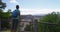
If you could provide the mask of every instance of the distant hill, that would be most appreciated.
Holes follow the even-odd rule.
[[[36,19],[40,19],[38,18],[42,17],[46,15],[21,15],[22,19],[31,19],[33,17]]]

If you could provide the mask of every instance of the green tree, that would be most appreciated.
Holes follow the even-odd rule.
[[[10,14],[12,13],[8,12],[3,12],[2,15],[2,17],[1,21],[2,19],[1,23],[1,27],[2,29],[6,28],[10,28],[10,25],[9,20],[11,15]]]
[[[1,21],[1,17],[3,13],[3,9],[5,9],[6,5],[7,4],[1,1],[3,0],[0,0],[0,23]]]
[[[5,9],[6,5],[6,3],[3,3],[2,0],[0,0],[0,25],[1,23],[2,17],[3,9]],[[1,27],[1,24],[0,26]],[[1,28],[0,29],[1,31]]]
[[[40,19],[40,22],[38,24],[38,32],[60,32],[60,16],[59,12],[55,13],[57,12],[52,12],[52,13],[47,15]]]
[[[3,0],[0,0],[0,19],[2,15],[1,14],[3,13],[3,9],[5,9],[6,5],[7,4],[1,1]]]
[[[10,12],[9,11],[7,12],[3,12],[4,8],[5,10],[6,5],[7,4],[1,1],[3,0],[0,0],[0,19],[1,27],[2,29],[10,27],[9,26],[9,21],[8,20],[10,16]]]
[[[6,5],[7,4],[1,1],[3,0],[0,0],[0,9],[5,9]]]

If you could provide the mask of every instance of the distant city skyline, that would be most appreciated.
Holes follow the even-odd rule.
[[[14,10],[16,5],[18,4],[20,6],[20,10],[22,15],[33,14],[31,15],[40,14],[46,14],[50,13],[54,11],[55,12],[60,12],[60,0],[1,0],[7,4],[7,6],[5,10],[6,12],[9,8],[10,9],[13,11]]]

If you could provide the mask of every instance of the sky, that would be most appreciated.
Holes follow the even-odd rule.
[[[2,0],[2,2],[5,2],[7,6],[4,11],[7,11],[9,9],[13,10],[11,11],[15,10],[15,6],[18,5],[20,6],[20,9],[19,9],[22,15],[26,15],[31,14],[31,15],[40,14],[47,14],[53,12],[60,12],[60,0]]]

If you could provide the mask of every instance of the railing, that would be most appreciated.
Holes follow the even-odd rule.
[[[56,23],[44,22],[39,22],[36,20],[32,21],[29,21],[31,22],[25,21],[21,21],[18,26],[17,31],[18,32],[40,32],[38,31],[45,32],[52,32],[52,31],[56,32],[60,32],[60,24]],[[27,30],[27,28],[28,28],[28,29]],[[39,29],[40,29],[40,30],[39,31]]]

